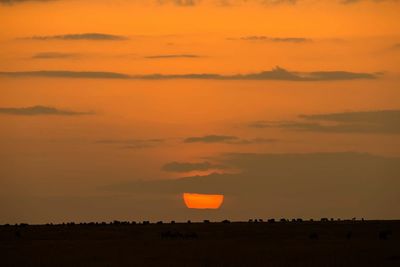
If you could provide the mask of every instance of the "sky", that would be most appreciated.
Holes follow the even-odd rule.
[[[399,219],[400,210],[392,208],[400,201],[400,88],[400,1],[392,0],[215,0],[160,0],[0,0],[0,223],[32,223],[130,220],[247,220],[251,218],[338,218]],[[185,204],[183,193],[223,195],[223,204],[217,209],[190,209]]]

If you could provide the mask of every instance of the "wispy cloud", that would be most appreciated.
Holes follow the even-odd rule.
[[[45,2],[58,1],[56,0],[0,0],[0,4],[9,5],[20,3],[31,2]]]
[[[52,52],[43,52],[35,54],[31,57],[34,59],[55,59],[72,58],[77,57],[77,54],[70,53]]]
[[[202,162],[178,162],[174,161],[176,162],[172,162],[165,164],[162,168],[162,170],[169,172],[181,172],[200,171],[204,171],[216,169],[221,169],[225,168],[224,166],[216,164],[212,164],[212,163],[206,161]]]
[[[190,137],[184,139],[184,143],[221,143],[237,145],[244,145],[259,144],[274,143],[279,141],[279,139],[269,138],[254,138],[246,139],[240,138],[236,136],[222,135],[204,135],[206,136]]]
[[[94,143],[100,144],[111,145],[118,145],[118,147],[126,149],[138,149],[149,148],[157,146],[163,144],[167,140],[158,138],[156,139],[106,139],[98,140]]]
[[[199,55],[191,54],[164,54],[162,55],[154,55],[146,56],[143,58],[150,59],[168,59],[185,58],[197,58],[201,57]]]
[[[65,70],[57,71],[48,71],[44,70],[42,71],[33,71],[11,72],[0,72],[0,76],[21,77],[36,77],[59,78],[80,78],[103,79],[128,79],[132,77],[125,74],[113,72],[106,72],[84,71],[63,71]]]
[[[79,40],[83,40],[104,41],[118,41],[125,40],[129,39],[126,36],[116,35],[101,33],[80,33],[78,34],[67,34],[59,35],[39,36],[35,36],[24,38],[22,39],[39,40],[70,40],[74,41]]]
[[[205,143],[224,143],[229,141],[238,140],[239,140],[239,138],[235,136],[217,135],[208,135],[204,136],[194,137],[189,137],[185,139],[184,140],[185,143],[200,143],[198,142]]]
[[[383,110],[379,111],[372,111],[350,112],[335,113],[299,115],[300,120],[271,122],[269,121],[260,121],[250,124],[250,127],[257,128],[280,128],[289,130],[300,131],[335,133],[365,133],[388,134],[400,134],[400,110]]]
[[[24,107],[4,107],[0,108],[0,114],[13,115],[24,115],[28,116],[41,115],[53,115],[68,116],[87,115],[91,115],[95,113],[91,112],[80,112],[68,110],[65,110],[52,107],[44,106],[36,105],[38,106]]]
[[[235,40],[254,41],[259,41],[276,42],[295,43],[299,43],[310,42],[313,40],[312,39],[301,37],[273,37],[256,35],[254,36],[246,36],[238,38],[228,38],[228,40]]]
[[[6,72],[0,72],[0,76],[21,77],[40,77],[63,78],[86,78],[109,79],[126,79],[149,80],[187,79],[220,80],[270,80],[293,81],[335,81],[346,80],[369,79],[375,79],[379,77],[380,73],[349,72],[350,71],[326,71],[304,72],[292,72],[282,68],[277,67],[269,71],[265,71],[254,73],[227,75],[208,73],[176,74],[156,74],[134,75],[112,72],[74,71],[67,71],[63,70],[57,71],[28,71]]]

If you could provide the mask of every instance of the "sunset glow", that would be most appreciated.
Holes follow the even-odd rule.
[[[119,218],[129,220],[203,220],[204,213],[189,209],[214,209],[208,219],[227,218],[245,221],[252,215],[322,217],[321,210],[333,217],[361,216],[386,219],[400,217],[400,209],[392,209],[390,203],[399,199],[400,170],[400,0],[73,0],[0,0],[0,224],[27,221],[34,223],[74,221],[107,221]],[[316,192],[331,192],[316,199]],[[209,191],[217,195],[197,194]]]
[[[224,199],[224,195],[214,194],[204,194],[188,193],[184,193],[183,196],[184,201],[186,206],[191,209],[219,209],[222,204]]]

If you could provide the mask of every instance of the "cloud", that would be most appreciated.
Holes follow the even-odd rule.
[[[259,138],[261,137],[247,139],[241,138],[235,136],[221,135],[204,135],[206,136],[193,137],[189,137],[185,139],[184,138],[184,143],[220,143],[236,145],[246,145],[257,144],[274,143],[280,141],[279,139],[269,138]]]
[[[205,171],[215,169],[223,169],[224,167],[225,166],[210,163],[206,161],[202,162],[178,162],[174,161],[176,162],[172,162],[165,164],[162,168],[162,170],[169,172],[180,172],[201,171]]]
[[[9,108],[11,107],[5,108],[0,108],[0,114],[13,115],[26,115],[30,116],[37,115],[55,115],[68,116],[87,115],[91,115],[95,113],[91,112],[79,112],[67,110],[58,109],[53,107],[44,106],[36,105],[38,106],[25,107],[21,107],[15,108],[16,107]]]
[[[292,72],[282,68],[277,67],[269,71],[265,71],[254,73],[227,75],[208,73],[180,74],[157,74],[135,75],[130,75],[121,73],[111,72],[78,71],[67,71],[63,70],[49,71],[28,71],[6,72],[0,72],[0,76],[21,77],[41,77],[64,78],[86,78],[109,79],[125,79],[148,80],[190,79],[219,80],[270,80],[293,81],[337,81],[346,80],[369,79],[377,79],[381,73],[366,73],[342,71],[327,71],[305,72]]]
[[[366,2],[368,1],[377,3],[392,2],[397,2],[400,0],[341,0],[340,3],[343,4],[353,4],[357,3]]]
[[[217,135],[205,135],[207,136],[193,137],[189,137],[185,139],[184,140],[185,143],[224,143],[229,141],[238,140],[239,140],[239,138],[235,136]]]
[[[11,5],[19,3],[32,2],[43,2],[58,1],[56,0],[0,0],[0,4],[9,5]]]
[[[99,140],[94,143],[100,144],[117,145],[121,148],[128,149],[138,149],[149,148],[157,146],[164,143],[166,139],[123,139],[125,140],[117,139],[102,139],[104,140]]]
[[[83,71],[63,71],[65,70],[57,71],[58,70],[52,71],[48,71],[44,70],[43,71],[39,71],[5,72],[0,72],[0,76],[19,77],[36,77],[59,78],[79,78],[102,79],[127,79],[132,78],[128,75],[114,72],[105,72]]]
[[[259,36],[244,36],[246,37],[234,38],[229,38],[229,40],[235,40],[254,41],[259,41],[278,42],[297,43],[311,42],[313,40],[311,39],[300,37],[279,37]]]
[[[251,139],[241,139],[229,141],[226,143],[233,144],[243,145],[258,144],[275,143],[280,141],[279,139],[271,138],[253,138]]]
[[[275,122],[261,121],[250,124],[250,127],[257,128],[279,128],[298,131],[323,132],[330,133],[348,133],[383,134],[400,134],[400,110],[382,110],[378,111],[372,111],[350,112],[318,114],[304,115],[299,115],[300,120]]]
[[[33,59],[57,59],[68,58],[72,58],[78,56],[75,54],[69,53],[51,52],[40,52],[42,53],[38,53],[32,56]]]
[[[146,56],[143,58],[150,59],[162,59],[185,58],[199,58],[200,56],[192,54],[166,54],[162,55],[156,55]]]
[[[84,33],[80,34],[67,34],[61,35],[39,36],[34,36],[23,39],[38,40],[94,40],[103,41],[107,40],[114,41],[127,40],[128,38],[124,36],[100,33]]]

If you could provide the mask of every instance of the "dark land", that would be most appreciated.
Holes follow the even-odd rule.
[[[73,224],[49,225],[8,225],[0,226],[0,266],[400,266],[400,221],[325,221],[230,222],[174,223],[131,223],[126,222]]]

